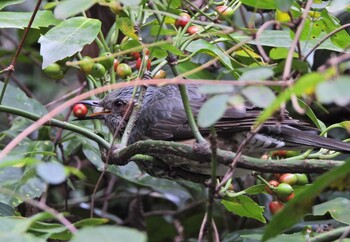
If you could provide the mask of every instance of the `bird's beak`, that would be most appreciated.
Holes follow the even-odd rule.
[[[104,116],[111,113],[111,111],[109,110],[105,110],[104,108],[104,110],[92,113],[91,114],[84,117],[85,118],[74,119],[77,120],[83,120],[100,119],[104,119]],[[88,106],[95,107],[100,107],[99,102],[100,104],[99,100],[81,100],[83,101],[79,101],[79,103],[84,104]]]

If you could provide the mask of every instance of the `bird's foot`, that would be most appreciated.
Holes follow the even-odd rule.
[[[121,150],[126,147],[125,146],[120,144],[116,144],[112,145],[111,149],[108,150],[104,149],[101,152],[101,156],[103,161],[106,163],[120,165],[125,165],[129,162],[127,161],[123,161],[118,158],[118,154],[120,150]]]
[[[202,154],[204,155],[207,154],[211,152],[210,145],[208,142],[200,142],[200,143],[196,141],[193,144],[192,148],[195,153]]]

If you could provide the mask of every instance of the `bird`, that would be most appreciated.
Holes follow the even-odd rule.
[[[128,141],[128,146],[140,140],[159,140],[181,142],[186,142],[194,139],[184,108],[179,89],[177,85],[168,85],[164,86],[148,86],[144,94],[138,115]],[[281,150],[304,150],[316,148],[322,148],[346,153],[350,153],[350,144],[318,135],[318,130],[307,123],[293,118],[285,111],[280,119],[273,117],[266,121],[260,129],[248,143],[244,150],[245,154],[257,156],[270,151]],[[216,122],[214,126],[217,132],[219,147],[226,150],[235,151],[251,130],[253,124],[262,111],[262,109],[253,105],[247,100],[243,108],[238,108],[234,106],[228,106],[221,119]],[[81,103],[102,108],[102,112],[96,112],[85,119],[102,119],[112,133],[118,132],[122,133],[129,118],[130,114],[128,107],[137,103],[139,91],[133,96],[134,86],[127,86],[113,91],[100,101],[92,100],[85,100]],[[200,92],[199,85],[193,84],[185,84],[193,115],[197,117],[202,106],[210,97],[210,95]],[[201,164],[192,167],[183,159],[174,160],[170,157],[159,154],[153,154],[172,166],[179,167],[186,172],[195,172],[206,175],[210,174],[210,166]],[[210,128],[199,128],[200,133],[206,138],[210,133]],[[222,174],[228,169],[224,167],[218,167],[218,174]],[[239,88],[235,88],[235,93],[239,93]]]

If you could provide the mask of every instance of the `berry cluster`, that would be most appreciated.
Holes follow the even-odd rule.
[[[273,201],[270,202],[269,207],[271,213],[274,214],[278,212],[284,208],[284,203],[292,199],[295,195],[294,191],[293,186],[299,186],[304,185],[308,183],[308,177],[304,174],[298,174],[286,173],[284,174],[275,174],[274,179],[269,181],[265,188],[266,192],[274,197]]]

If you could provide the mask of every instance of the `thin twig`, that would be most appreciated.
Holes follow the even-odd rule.
[[[231,179],[234,173],[234,171],[239,160],[243,153],[244,148],[248,145],[250,141],[260,129],[261,127],[261,125],[253,129],[248,133],[246,138],[242,141],[236,152],[236,155],[231,164],[228,170],[225,175],[220,182],[216,187],[216,192],[219,192],[222,186],[224,186],[229,179]]]
[[[4,82],[4,85],[1,92],[0,97],[0,103],[1,105],[6,89],[8,84],[15,67],[17,59],[23,47],[24,43],[31,28],[33,22],[39,9],[42,0],[38,0],[36,5],[33,11],[33,13],[26,28],[20,42],[15,54],[10,64],[6,70],[8,70],[7,75]]]
[[[302,16],[300,23],[296,31],[293,41],[291,45],[287,56],[286,61],[284,68],[284,71],[282,76],[282,80],[287,81],[289,76],[290,76],[292,64],[293,56],[298,42],[305,24],[307,17],[308,19],[308,14],[310,10],[311,6],[313,2],[312,0],[308,0],[304,10]]]

